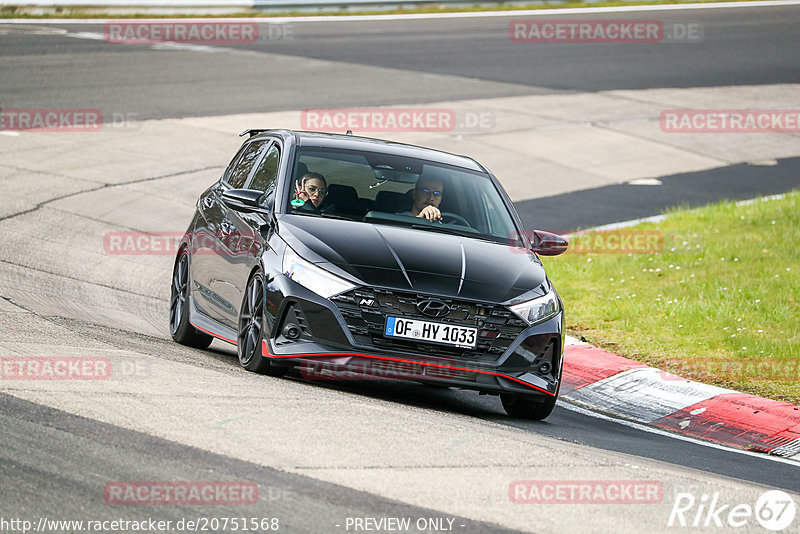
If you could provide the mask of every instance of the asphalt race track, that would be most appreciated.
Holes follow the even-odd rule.
[[[167,303],[172,257],[169,253],[114,255],[103,244],[109,232],[183,232],[198,194],[217,178],[240,143],[237,134],[245,128],[298,123],[301,109],[431,104],[491,114],[493,128],[444,133],[366,133],[467,153],[487,162],[507,188],[527,225],[563,231],[654,215],[669,207],[782,193],[800,187],[800,135],[781,133],[669,137],[646,130],[664,108],[787,107],[800,101],[800,6],[782,6],[569,15],[574,19],[657,19],[667,27],[701,27],[702,41],[598,45],[513,43],[508,36],[508,22],[520,16],[263,24],[260,43],[225,46],[121,45],[103,41],[103,23],[0,23],[0,108],[89,108],[133,119],[119,128],[90,133],[0,132],[0,298],[0,356],[93,356],[110,360],[114,374],[105,381],[0,381],[0,519],[40,520],[191,520],[228,517],[279,518],[281,532],[356,532],[352,518],[413,518],[411,532],[674,532],[686,529],[667,524],[679,493],[752,506],[767,489],[789,490],[800,507],[800,463],[722,448],[602,418],[561,402],[544,423],[506,418],[498,398],[404,383],[335,383],[257,376],[240,369],[232,346],[216,341],[204,352],[173,344],[167,328]],[[108,501],[107,485],[126,481],[245,481],[258,485],[259,501],[248,505],[121,506]],[[650,504],[517,504],[510,499],[510,485],[519,480],[581,481],[654,481],[664,489],[662,498]],[[710,526],[702,531],[763,532],[753,517],[744,528]],[[79,528],[50,526],[42,530],[79,532]],[[800,532],[799,518],[784,532]],[[572,143],[586,143],[587,149],[571,151]]]
[[[157,52],[142,46],[110,45],[102,41],[103,25],[51,24],[22,40],[13,26],[5,26],[2,38],[4,71],[3,90],[5,107],[37,107],[48,101],[65,106],[136,112],[139,119],[214,115],[313,108],[400,104],[541,93],[588,92],[609,90],[797,83],[800,73],[795,51],[800,48],[796,6],[783,7],[659,12],[657,17],[665,26],[699,24],[703,31],[701,44],[686,42],[577,47],[572,44],[526,45],[509,41],[508,23],[518,17],[317,23],[291,23],[285,39],[267,36],[257,43],[233,47],[254,54],[183,53],[168,49]],[[652,19],[646,14],[573,15],[576,20],[605,18]],[[59,29],[73,34],[94,33],[101,40],[64,38]],[[337,68],[326,67],[325,61],[336,61]]]

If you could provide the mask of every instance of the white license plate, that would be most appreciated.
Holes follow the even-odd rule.
[[[438,323],[397,317],[388,317],[386,323],[384,334],[389,337],[398,337],[416,340],[444,344],[464,348],[476,348],[477,328]]]

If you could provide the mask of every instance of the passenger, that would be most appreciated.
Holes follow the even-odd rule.
[[[416,217],[425,218],[429,221],[441,221],[442,217],[439,207],[442,199],[443,189],[443,184],[439,179],[421,177],[412,191],[413,206],[410,214]]]
[[[295,182],[295,194],[294,198],[306,202],[300,207],[311,208],[315,211],[318,211],[327,194],[327,185],[326,180],[323,175],[313,172],[306,172],[300,179]]]

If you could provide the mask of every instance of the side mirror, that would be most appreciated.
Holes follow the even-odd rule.
[[[222,197],[223,202],[230,207],[238,211],[260,211],[265,208],[259,202],[264,194],[262,191],[249,189],[230,189],[223,192]]]
[[[569,245],[569,241],[565,238],[557,234],[540,230],[533,230],[532,234],[532,250],[539,255],[546,256],[556,256],[565,252]]]

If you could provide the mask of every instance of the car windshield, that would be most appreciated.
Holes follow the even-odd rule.
[[[292,173],[292,192],[287,210],[291,213],[307,216],[342,218],[372,224],[403,225],[423,231],[444,232],[507,243],[517,234],[513,219],[493,182],[487,174],[426,160],[373,152],[350,151],[314,148],[300,148],[296,152]],[[415,198],[437,199],[442,216],[442,221],[430,222],[426,218],[414,216]],[[302,190],[304,182],[316,196],[311,200],[306,194],[297,199],[296,189]]]

